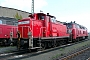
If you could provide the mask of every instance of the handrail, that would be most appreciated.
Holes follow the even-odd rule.
[[[46,28],[46,27],[42,27],[40,28],[40,34],[39,34],[39,38],[40,38],[40,34],[43,35],[42,31],[43,32],[41,29]],[[42,38],[43,36],[41,36]],[[42,33],[42,34],[41,33]]]

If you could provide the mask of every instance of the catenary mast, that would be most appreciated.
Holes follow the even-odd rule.
[[[34,14],[34,0],[32,0],[31,11],[32,14]],[[32,43],[32,49],[33,47],[33,20],[32,23],[32,41],[31,39]]]
[[[34,0],[32,0],[31,12],[33,15],[34,13]]]

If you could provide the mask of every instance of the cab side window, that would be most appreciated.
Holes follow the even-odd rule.
[[[56,23],[56,19],[55,18],[51,18],[51,22],[54,23]]]
[[[45,20],[45,16],[41,14],[38,14],[38,20]]]
[[[54,22],[54,20],[55,19],[51,18],[51,22]]]
[[[40,16],[40,20],[45,20],[45,16]]]

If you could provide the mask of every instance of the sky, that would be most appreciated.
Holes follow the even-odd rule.
[[[55,16],[57,19],[58,20],[62,22],[67,22],[65,21],[69,22],[72,21],[76,21],[76,23],[77,23],[86,27],[87,27],[87,28],[90,33],[90,24],[89,26],[90,22],[89,23],[90,19],[90,0],[34,0],[35,2],[35,7],[34,5],[35,9],[35,12],[40,12],[41,9],[44,13],[48,13]],[[13,8],[29,12],[31,12],[31,0],[0,0],[0,6]]]

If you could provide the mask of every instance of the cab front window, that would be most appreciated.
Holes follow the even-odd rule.
[[[73,28],[73,24],[69,23],[68,23],[63,24],[67,26],[67,28]]]

